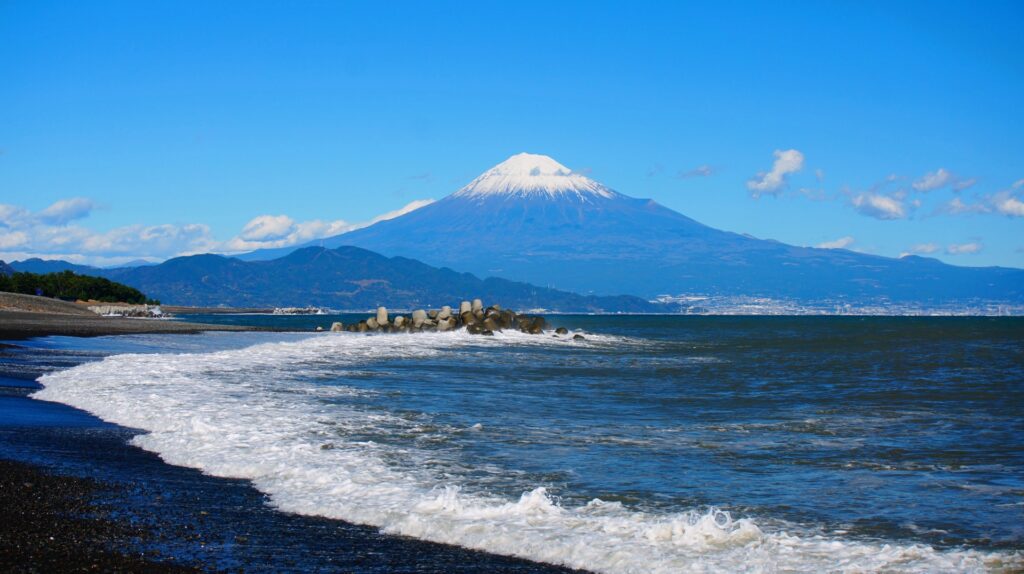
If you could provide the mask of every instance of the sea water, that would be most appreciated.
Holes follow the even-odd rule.
[[[173,464],[198,468],[211,475],[249,479],[278,509],[378,526],[386,532],[600,572],[1015,571],[1024,568],[1024,323],[1018,319],[931,318],[552,317],[585,337],[499,333],[494,338],[451,333],[409,335],[213,333],[196,337],[150,336],[135,339],[138,349],[44,376],[37,398],[68,403],[112,422],[146,431],[132,441]]]

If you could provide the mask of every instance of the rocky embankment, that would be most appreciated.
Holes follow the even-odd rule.
[[[89,310],[101,316],[114,317],[137,318],[169,318],[170,316],[164,313],[159,305],[107,304],[90,304],[88,307]]]
[[[472,301],[462,301],[456,312],[451,306],[444,306],[436,310],[417,309],[406,315],[399,314],[392,317],[386,307],[379,307],[375,316],[348,325],[338,322],[332,324],[330,331],[404,333],[425,332],[441,332],[465,329],[468,333],[478,335],[492,335],[496,332],[509,329],[531,334],[539,334],[543,332],[547,324],[544,317],[535,315],[522,315],[496,305],[485,307],[479,298]],[[559,329],[559,333],[568,333],[563,329]],[[575,337],[582,338],[582,334]]]

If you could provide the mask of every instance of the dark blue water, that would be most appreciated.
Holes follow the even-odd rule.
[[[595,497],[653,517],[714,507],[754,521],[764,532],[783,531],[847,540],[1014,553],[1024,545],[1024,320],[1013,318],[939,318],[555,316],[550,323],[589,334],[580,344],[546,335],[532,341],[462,341],[448,348],[433,335],[369,337],[345,334],[310,335],[309,344],[325,348],[252,351],[269,359],[249,369],[267,386],[254,389],[244,369],[226,374],[204,366],[211,380],[232,381],[262,400],[278,389],[351,389],[356,392],[320,396],[318,410],[335,406],[366,415],[374,423],[337,430],[336,444],[372,444],[380,459],[397,468],[411,467],[441,484],[458,483],[465,493],[516,500],[524,491],[541,485],[562,508],[581,508]],[[334,317],[208,316],[189,319],[289,326],[304,329],[330,324]],[[372,347],[361,346],[363,340],[410,342]],[[220,334],[223,341],[253,336]]]
[[[366,376],[347,381],[358,387],[387,391],[385,409],[429,414],[437,421],[459,427],[483,422],[494,434],[464,446],[472,458],[548,476],[565,497],[619,499],[643,506],[713,505],[753,514],[820,523],[828,528],[926,540],[934,545],[1024,546],[1024,320],[1016,318],[675,317],[554,316],[551,324],[640,340],[563,353],[560,348],[507,349],[506,355],[453,365],[444,360],[389,364],[397,376]],[[303,328],[330,324],[331,317],[271,318]],[[265,318],[232,316],[231,321],[261,321]]]

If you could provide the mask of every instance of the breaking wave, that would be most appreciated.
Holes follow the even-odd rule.
[[[390,533],[594,571],[612,573],[832,571],[851,572],[879,571],[912,572],[1012,570],[1024,567],[1020,554],[963,550],[937,550],[928,546],[849,539],[766,525],[713,508],[670,513],[647,512],[597,499],[582,505],[563,504],[543,487],[525,487],[518,498],[502,497],[472,483],[473,478],[440,472],[427,462],[439,452],[365,439],[366,428],[396,429],[409,422],[387,411],[358,408],[343,398],[373,392],[337,383],[340,374],[372,371],[382,357],[415,360],[441,356],[456,349],[539,345],[548,347],[602,345],[614,340],[590,335],[587,341],[504,333],[491,338],[472,337],[463,333],[377,336],[332,333],[297,341],[258,344],[244,349],[185,354],[122,354],[41,377],[44,388],[33,396],[76,406],[113,423],[146,431],[132,439],[135,445],[160,455],[167,463],[196,468],[215,476],[249,479],[280,510],[372,525]]]

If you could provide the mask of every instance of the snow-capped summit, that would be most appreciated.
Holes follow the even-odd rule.
[[[481,198],[499,195],[514,196],[524,196],[547,195],[553,197],[568,195],[575,195],[582,199],[592,196],[611,198],[618,194],[601,184],[571,170],[548,156],[536,154],[520,153],[511,157],[490,169],[456,192],[452,197],[471,198]]]

